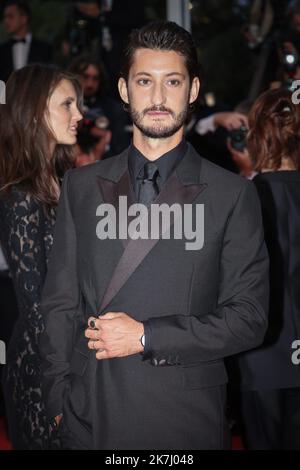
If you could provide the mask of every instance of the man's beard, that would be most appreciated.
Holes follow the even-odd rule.
[[[129,112],[133,122],[138,129],[147,137],[161,139],[170,137],[176,133],[185,123],[187,119],[189,112],[189,107],[188,102],[184,109],[180,113],[176,114],[170,109],[163,106],[155,106],[146,109],[141,112],[139,112],[133,108],[129,105]],[[163,112],[168,112],[173,118],[173,123],[167,125],[158,120],[155,124],[149,125],[144,125],[142,122],[144,117],[147,113],[152,111]]]

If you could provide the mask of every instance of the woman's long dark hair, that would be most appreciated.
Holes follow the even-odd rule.
[[[0,106],[0,190],[7,194],[13,186],[21,186],[38,200],[49,206],[57,204],[57,193],[50,181],[58,181],[58,176],[62,176],[65,171],[72,166],[72,146],[56,144],[53,156],[50,152],[50,140],[54,137],[45,119],[49,99],[54,90],[63,79],[68,80],[73,84],[77,97],[77,104],[80,110],[82,103],[82,93],[80,84],[74,75],[52,66],[35,64],[27,66],[12,73],[6,84],[6,104]]]
[[[290,91],[284,89],[268,90],[258,97],[251,110],[249,116],[249,132],[247,142],[247,146],[256,171],[260,171],[264,168],[274,171],[278,170],[282,164],[282,160],[285,156],[292,161],[296,169],[300,169],[300,106],[292,102],[292,95]]]

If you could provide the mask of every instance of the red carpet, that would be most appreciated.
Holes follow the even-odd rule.
[[[240,436],[234,435],[233,437],[232,435],[232,440],[231,447],[232,445],[232,450],[245,450],[245,449],[244,445]]]
[[[9,441],[6,433],[6,429],[5,425],[4,420],[3,418],[0,418],[0,450],[11,450],[11,445]]]

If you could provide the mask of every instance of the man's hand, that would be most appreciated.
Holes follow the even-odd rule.
[[[96,357],[98,360],[119,357],[124,357],[142,352],[144,348],[141,343],[140,339],[144,332],[144,327],[143,323],[137,321],[124,312],[109,312],[98,318],[92,317],[88,319],[89,328],[85,330],[85,336],[90,339],[87,346],[91,349],[97,350]]]
[[[225,128],[229,131],[231,130],[240,128],[243,124],[246,127],[248,127],[248,121],[247,116],[238,112],[220,112],[215,114],[214,115],[214,123],[216,127],[220,126]]]

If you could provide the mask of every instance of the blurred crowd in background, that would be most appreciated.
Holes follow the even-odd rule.
[[[81,125],[75,157],[75,165],[79,166],[121,152],[131,140],[131,122],[118,97],[117,83],[121,64],[123,46],[132,28],[137,28],[154,19],[165,19],[167,14],[166,2],[130,0],[43,1],[32,0],[27,2],[2,2],[2,25],[0,29],[0,79],[6,81],[12,71],[32,62],[54,63],[74,72],[80,77],[84,92],[84,119]],[[234,150],[242,150],[247,122],[247,114],[252,104],[262,91],[280,86],[289,89],[293,81],[300,77],[299,59],[300,43],[300,1],[247,0],[221,0],[215,1],[195,0],[187,3],[191,16],[191,27],[203,68],[201,96],[187,126],[187,137],[203,156],[226,168],[236,172],[251,172],[246,163]]]

